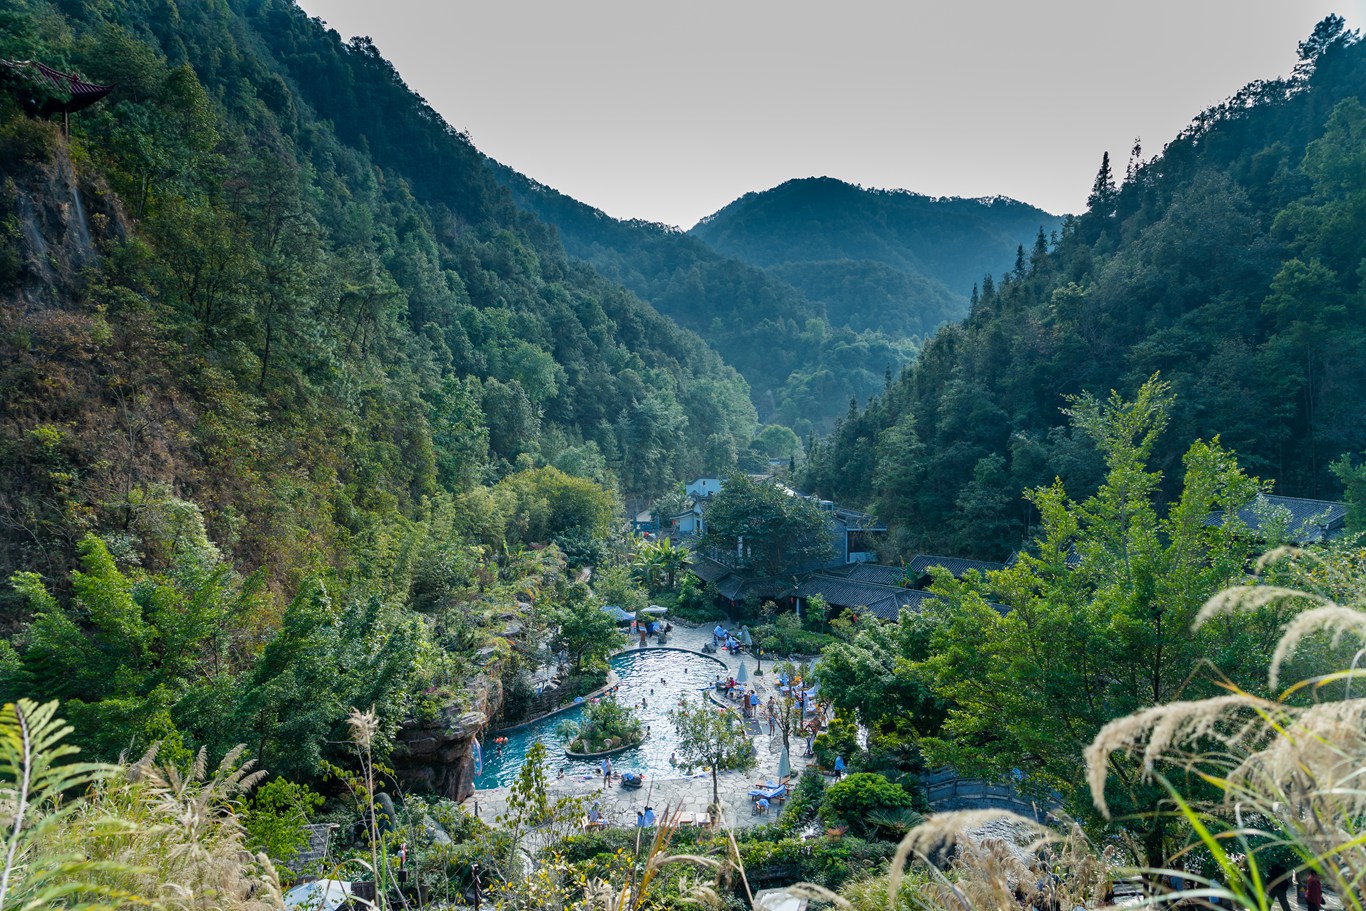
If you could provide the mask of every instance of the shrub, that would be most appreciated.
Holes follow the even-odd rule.
[[[843,756],[848,763],[853,757],[861,753],[857,729],[853,723],[837,717],[829,726],[826,731],[817,736],[812,747],[818,768],[832,771],[837,756]]]
[[[604,699],[585,707],[582,721],[579,726],[577,735],[568,748],[575,752],[584,753],[600,752],[637,741],[643,737],[643,725],[630,709],[611,699]]]
[[[877,834],[878,826],[868,818],[872,815],[912,809],[914,805],[913,797],[900,786],[875,773],[855,773],[827,788],[819,812],[821,820],[831,826],[845,825],[853,833],[871,836]]]
[[[823,799],[825,788],[824,778],[818,770],[809,767],[804,771],[781,813],[777,825],[782,831],[789,835],[796,835],[803,828],[815,819]]]
[[[715,603],[714,593],[710,592],[704,584],[693,575],[685,573],[682,578],[674,607],[671,612],[671,617],[694,623],[707,623],[725,618],[725,613]]]

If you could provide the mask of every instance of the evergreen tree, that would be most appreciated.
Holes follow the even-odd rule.
[[[1108,151],[1103,153],[1102,162],[1095,178],[1092,189],[1087,202],[1088,210],[1095,215],[1107,215],[1112,214],[1117,193],[1117,189],[1111,169]]]

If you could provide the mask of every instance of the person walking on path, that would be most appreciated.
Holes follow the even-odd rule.
[[[1305,901],[1308,911],[1321,911],[1323,904],[1322,885],[1320,877],[1316,871],[1310,869],[1304,876],[1304,889]]]
[[[760,699],[756,691],[751,691],[749,699],[750,716],[757,719],[758,715],[758,708],[760,701]]]
[[[1288,897],[1288,893],[1291,882],[1290,871],[1286,865],[1278,861],[1273,860],[1268,863],[1265,876],[1268,887],[1267,893],[1270,900],[1267,905],[1278,902],[1282,911],[1291,911]]]
[[[776,718],[774,714],[770,713],[768,717],[768,727],[770,736],[774,736],[776,732]]]
[[[843,776],[846,766],[845,761],[842,755],[838,755],[835,761],[834,768],[836,780],[840,780]]]

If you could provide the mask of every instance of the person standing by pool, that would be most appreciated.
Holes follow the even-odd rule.
[[[602,763],[603,779],[603,787],[606,788],[610,783],[612,771],[612,765],[610,759],[605,757]]]

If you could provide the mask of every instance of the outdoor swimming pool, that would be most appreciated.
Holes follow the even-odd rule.
[[[728,674],[722,662],[696,653],[670,649],[646,649],[623,652],[609,661],[621,682],[615,698],[625,705],[638,705],[643,697],[647,706],[637,712],[650,731],[642,745],[610,757],[618,771],[646,771],[647,780],[681,776],[681,772],[671,767],[668,759],[676,744],[676,735],[668,714],[685,694],[696,703],[702,690],[711,687],[716,677]],[[509,742],[500,749],[488,738],[483,742],[484,770],[473,782],[479,790],[511,785],[522,765],[527,750],[537,741],[546,746],[548,775],[553,780],[561,768],[567,777],[600,775],[600,761],[571,760],[564,755],[565,740],[555,731],[566,719],[578,721],[582,709],[575,708],[548,717],[506,734]]]

